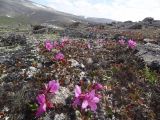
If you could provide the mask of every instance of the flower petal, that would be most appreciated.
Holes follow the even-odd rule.
[[[81,86],[80,88],[77,84],[75,87],[75,97],[79,97],[79,96],[81,93]]]
[[[55,57],[56,60],[63,60],[64,58],[64,54],[63,54],[60,52],[56,54]]]
[[[36,99],[37,99],[37,100],[40,105],[45,103],[46,102],[45,95],[43,94],[39,94]]]
[[[92,99],[95,97],[95,90],[91,90],[93,91],[89,92],[89,96],[91,100]]]
[[[59,87],[59,83],[54,80],[53,80],[49,82],[48,85],[49,92],[54,93],[58,91]]]
[[[92,111],[94,111],[98,108],[97,107],[96,103],[90,102],[89,105]]]
[[[98,103],[100,101],[98,97],[94,97],[92,101],[95,103]]]
[[[76,106],[81,104],[81,102],[79,98],[75,98],[75,99],[72,105],[76,107]]]
[[[82,109],[85,109],[88,105],[88,101],[86,100],[84,100],[82,104]]]
[[[45,111],[46,113],[46,104],[42,104],[42,106],[41,104],[36,113],[36,117],[37,117],[41,116]]]
[[[93,86],[93,89],[98,90],[102,90],[103,88],[103,86],[101,84],[97,83],[96,82]]]
[[[45,48],[49,51],[51,51],[53,47],[52,43],[48,40],[46,40],[45,43]]]

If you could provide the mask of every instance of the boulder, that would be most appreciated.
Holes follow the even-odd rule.
[[[138,44],[136,49],[138,50],[137,54],[135,55],[143,59],[146,64],[152,69],[155,70],[160,71],[160,46],[155,44],[149,43],[145,43],[147,44],[142,45],[144,44]]]
[[[21,45],[26,45],[26,40],[27,40],[25,35],[13,34],[9,34],[6,36],[1,38],[1,41],[4,46],[10,46],[18,44]]]
[[[155,19],[151,17],[147,17],[143,19],[143,22],[150,23],[151,24],[154,20]]]
[[[149,43],[158,44],[158,41],[154,39],[146,38],[143,40],[145,43]]]
[[[51,98],[51,102],[56,104],[60,104],[65,105],[67,104],[66,101],[67,98],[71,96],[69,95],[73,95],[72,94],[69,89],[64,87],[60,87],[59,91]]]
[[[130,29],[142,29],[142,25],[139,23],[135,23],[137,24],[132,25],[129,27],[127,28]]]

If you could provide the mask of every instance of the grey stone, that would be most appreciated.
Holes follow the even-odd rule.
[[[151,43],[156,41],[153,39],[145,38],[143,41],[147,43]]]
[[[17,44],[22,45],[26,45],[26,36],[22,35],[10,34],[8,35],[7,36],[2,38],[1,42],[6,46],[14,45]]]
[[[62,112],[61,114],[56,114],[54,118],[54,120],[67,120],[66,115],[65,116]]]
[[[86,64],[92,64],[93,63],[93,59],[91,58],[87,58],[86,62],[88,63]]]
[[[145,44],[138,44],[136,49],[138,50],[138,53],[135,55],[143,59],[146,64],[151,68],[155,70],[156,70],[160,71],[160,46],[155,44],[149,43]]]
[[[61,104],[66,105],[66,100],[71,94],[70,90],[68,88],[64,87],[60,87],[59,91],[51,98],[51,102],[55,103],[56,104]]]

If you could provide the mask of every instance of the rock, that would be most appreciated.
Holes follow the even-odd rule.
[[[8,82],[18,81],[23,80],[23,76],[20,75],[19,72],[15,71],[17,72],[8,73],[4,78],[3,76],[3,81]]]
[[[28,78],[34,77],[32,76],[37,73],[39,70],[37,68],[33,67],[29,67],[29,70],[27,72]]]
[[[156,40],[153,39],[145,38],[143,41],[147,43],[156,43]]]
[[[60,87],[59,91],[51,98],[51,102],[55,103],[56,104],[61,104],[66,105],[66,100],[71,94],[70,90],[68,88],[64,87]]]
[[[71,59],[67,61],[71,62],[71,67],[76,67],[80,66],[79,62],[73,59]]]
[[[153,61],[150,66],[151,68],[151,69],[155,70],[160,71],[160,61]]]
[[[119,40],[121,36],[121,34],[116,34],[111,38],[114,40]]]
[[[42,118],[45,120],[52,120],[48,114],[44,117]]]
[[[38,25],[34,25],[30,27],[32,27],[32,32],[35,34],[42,34],[46,32],[47,32],[47,27],[46,26]]]
[[[132,25],[127,29],[142,29],[142,25],[140,23],[136,23],[133,25]]]
[[[54,118],[54,120],[66,120],[66,114],[65,116],[62,112],[61,114],[56,114]]]
[[[143,59],[146,64],[151,68],[154,70],[160,71],[160,46],[155,44],[149,43],[143,45],[142,44],[138,44],[136,50],[137,48],[138,52],[136,55],[137,56]]]
[[[143,22],[147,22],[150,23],[154,21],[154,18],[150,17],[147,17],[143,19]]]
[[[39,68],[39,69],[43,67],[42,63],[37,63],[37,68]]]
[[[80,78],[81,81],[85,76],[86,73],[82,71],[80,74],[79,78]]]
[[[76,116],[76,120],[82,120],[81,115],[81,114],[77,109],[75,112]]]
[[[4,63],[5,61],[10,60],[8,59],[4,56],[0,56],[0,64]]]
[[[147,27],[151,26],[155,28],[159,28],[160,26],[160,20],[154,20],[154,18],[150,17],[145,18],[141,23],[141,25],[142,23],[144,27],[145,25],[145,28],[149,28]]]
[[[80,63],[77,61],[73,59],[71,59],[67,61],[71,62],[71,67],[76,67],[80,69],[84,69],[85,67],[85,65],[81,63]]]
[[[93,59],[91,58],[87,58],[86,62],[88,63],[86,64],[92,64],[93,63]]]
[[[11,34],[7,35],[7,36],[2,38],[1,42],[2,42],[4,46],[10,46],[18,44],[21,45],[25,45],[26,43],[26,36],[22,35],[14,34]]]

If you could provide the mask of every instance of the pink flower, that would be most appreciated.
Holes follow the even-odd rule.
[[[49,93],[48,92],[55,94],[58,90],[60,86],[58,82],[54,80],[50,81],[49,82],[46,86],[45,84],[45,92]]]
[[[53,45],[55,48],[59,46],[59,43],[56,41],[54,41]]]
[[[73,103],[74,104],[72,105],[78,107],[76,106],[81,104],[80,96],[81,94],[81,86],[80,88],[77,84],[75,87],[74,93],[75,91],[75,98]]]
[[[67,44],[69,43],[69,41],[68,37],[63,37],[59,42],[59,44],[57,41],[56,45],[57,44],[56,46],[62,48]]]
[[[125,40],[122,39],[118,41],[120,45],[125,45]]]
[[[87,45],[88,49],[91,49],[91,44],[89,42]]]
[[[92,89],[98,90],[102,90],[103,88],[103,86],[101,84],[97,83],[95,83],[92,87]]]
[[[69,40],[69,38],[67,37],[63,37],[61,40],[61,42],[67,43]]]
[[[60,61],[64,59],[64,55],[60,52],[56,54],[55,58],[56,60],[60,60]]]
[[[136,46],[136,42],[130,39],[128,42],[128,47],[132,49],[134,49]]]
[[[48,40],[46,40],[45,43],[45,48],[49,51],[51,51],[53,47],[52,43]]]
[[[82,103],[82,109],[84,109],[88,107],[89,106],[93,112],[94,111],[97,109],[97,105],[96,104],[100,101],[98,97],[95,96],[95,90],[92,90],[92,91],[86,94],[84,99]]]
[[[75,91],[75,96],[76,98],[80,96],[81,92],[81,88],[77,85],[75,87],[74,93]]]
[[[45,85],[45,91],[44,89],[43,94],[39,94],[36,99],[37,99],[39,106],[38,110],[37,108],[36,117],[37,117],[41,116],[45,111],[46,113],[46,109],[48,108],[52,108],[53,106],[53,104],[49,101],[46,99],[47,94],[50,93],[54,94],[58,91],[59,87],[59,83],[54,80],[50,81],[49,82],[49,83]]]
[[[73,104],[73,105],[77,107],[77,106],[81,106],[82,109],[87,109],[85,108],[90,107],[91,110],[94,111],[97,109],[97,105],[95,105],[99,102],[99,98],[95,95],[95,90],[92,90],[92,91],[88,93],[89,92],[83,93],[81,92],[81,88],[77,85],[76,84],[75,91],[75,98]]]
[[[46,99],[44,94],[39,94],[41,95],[38,95],[36,99],[37,99],[39,105],[40,105],[36,113],[36,117],[38,117],[44,113],[45,111],[46,113],[47,104],[46,103]]]

